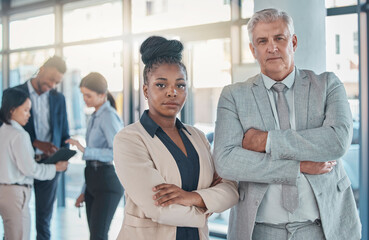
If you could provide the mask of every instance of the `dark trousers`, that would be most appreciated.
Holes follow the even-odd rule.
[[[58,171],[55,176],[52,180],[40,181],[35,179],[34,182],[35,199],[36,213],[36,220],[37,240],[50,240],[50,223],[53,211],[53,207],[56,196],[56,191],[60,173]]]
[[[86,188],[85,195],[86,211],[90,234],[90,240],[108,240],[108,233],[110,226],[112,220],[117,207],[123,194],[123,188],[115,172],[115,169],[113,165],[105,165],[97,167],[90,166],[86,166],[85,171]]]

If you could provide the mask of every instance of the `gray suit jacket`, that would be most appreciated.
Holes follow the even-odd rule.
[[[307,70],[297,70],[294,86],[296,125],[296,130],[276,130],[272,110],[265,87],[260,74],[253,77],[242,83],[236,83],[225,87],[219,99],[215,135],[215,141],[214,150],[216,169],[221,177],[239,182],[240,202],[231,210],[228,238],[234,240],[251,239],[257,211],[269,184],[276,183],[296,185],[297,178],[300,173],[300,161],[309,161],[322,162],[332,160],[337,160],[337,164],[331,172],[319,175],[311,175],[305,174],[312,188],[316,198],[321,218],[323,229],[327,240],[334,240],[361,239],[361,226],[350,183],[340,159],[350,146],[352,135],[352,117],[344,86],[334,74],[326,72],[319,75]],[[269,132],[271,147],[271,154],[249,151],[242,148],[243,135],[249,128],[253,128]]]

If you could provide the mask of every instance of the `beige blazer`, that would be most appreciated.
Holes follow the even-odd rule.
[[[210,150],[209,144],[203,133],[196,128],[186,125],[187,130],[192,134],[190,135],[185,131],[183,131],[192,143],[199,156],[200,170],[198,188],[197,192],[201,195],[207,207],[207,211],[196,207],[190,207],[179,205],[171,205],[167,207],[161,207],[154,204],[152,187],[162,183],[170,183],[181,187],[181,180],[180,173],[174,158],[165,146],[157,136],[151,137],[139,121],[126,127],[115,136],[113,148],[114,154],[114,160],[117,174],[125,190],[126,203],[123,224],[117,239],[124,240],[141,240],[147,239],[174,240],[176,237],[176,226],[196,227],[199,228],[200,240],[209,239],[207,223],[207,213],[217,212],[221,212],[231,207],[237,203],[239,197],[236,183],[226,180],[214,187],[209,188],[213,178],[213,174],[215,170]]]

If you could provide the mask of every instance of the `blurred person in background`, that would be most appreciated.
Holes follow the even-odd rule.
[[[90,240],[107,240],[110,226],[113,217],[124,191],[122,186],[117,177],[113,163],[113,141],[115,134],[124,126],[116,111],[114,98],[108,91],[108,87],[106,79],[100,74],[96,72],[92,72],[82,79],[80,85],[80,89],[87,107],[93,107],[95,110],[90,119],[88,125],[86,132],[86,147],[83,147],[78,140],[72,139],[68,139],[66,142],[77,147],[83,154],[82,159],[86,161],[85,176],[85,185],[75,204],[76,207],[81,207],[84,201],[86,204],[86,211],[90,234]]]
[[[42,163],[48,157],[53,154],[61,147],[68,147],[64,140],[69,139],[69,128],[68,124],[65,99],[64,95],[55,89],[57,85],[61,83],[63,75],[66,71],[66,65],[64,60],[57,56],[53,56],[46,61],[39,69],[35,76],[21,85],[16,87],[28,93],[32,103],[31,116],[24,128],[29,134],[31,139],[32,145],[35,150],[35,159],[38,163]],[[50,231],[50,225],[59,177],[58,172],[52,180],[34,180],[34,184],[36,211],[36,220],[37,240],[49,240],[51,236]]]
[[[31,223],[29,207],[29,203],[31,195],[31,191],[34,179],[45,180],[49,180],[54,178],[57,172],[65,171],[68,165],[68,161],[61,161],[55,164],[39,164],[34,161],[34,151],[29,134],[24,130],[22,126],[26,125],[30,117],[31,101],[27,93],[19,89],[13,88],[5,90],[2,97],[2,103],[0,111],[0,120],[4,123],[0,128],[0,214],[3,220],[4,228],[4,238],[11,240],[25,240],[30,239],[30,227]]]

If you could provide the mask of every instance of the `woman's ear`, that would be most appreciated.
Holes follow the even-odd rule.
[[[147,84],[144,84],[143,87],[143,93],[146,100],[148,97],[148,88]]]

